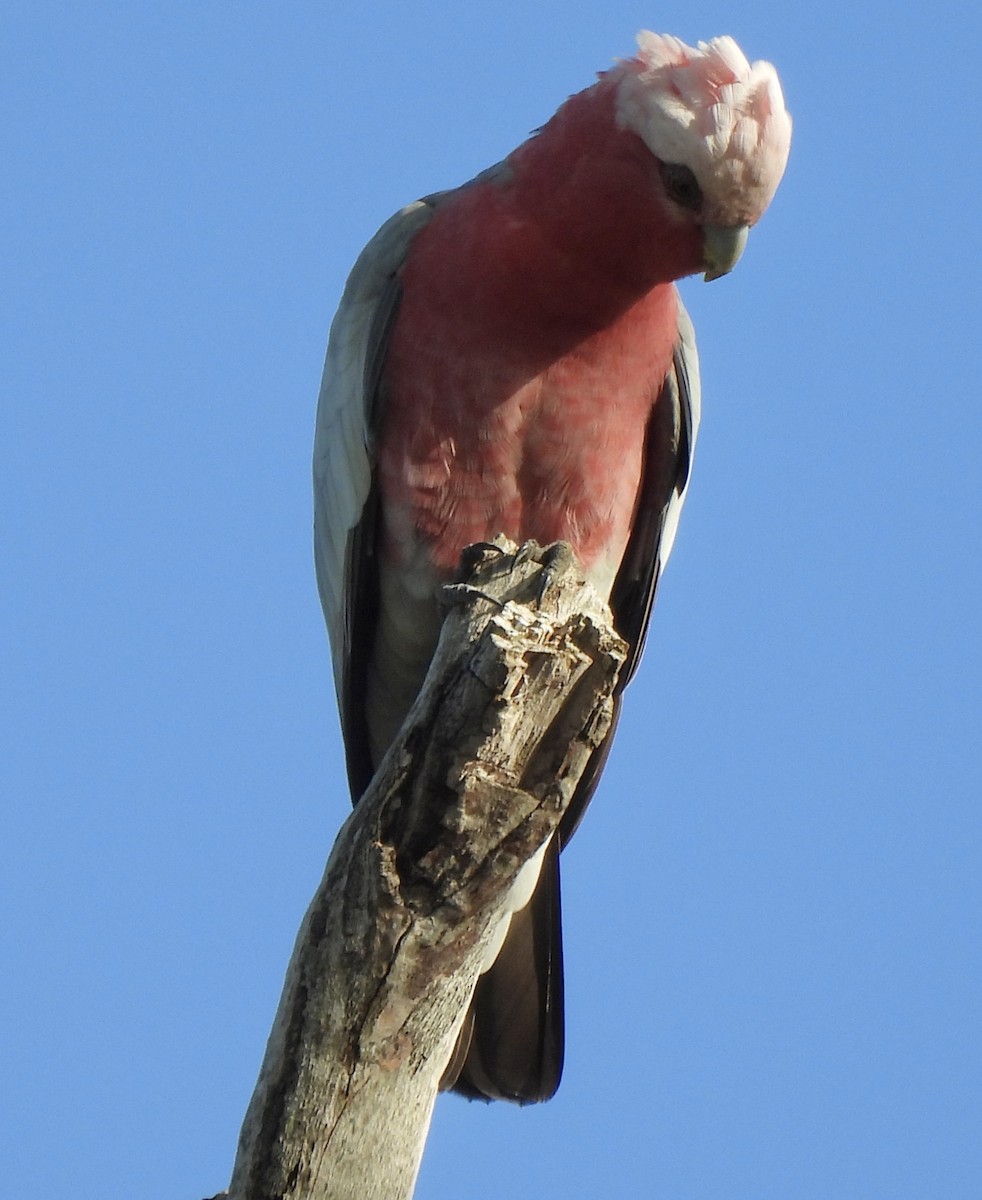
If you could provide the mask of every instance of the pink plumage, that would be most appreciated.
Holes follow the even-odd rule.
[[[638,54],[565,103],[536,135],[472,183],[411,206],[386,224],[357,262],[332,329],[319,412],[315,464],[317,574],[332,642],[353,795],[359,797],[422,683],[439,628],[436,594],[466,545],[504,533],[515,540],[568,541],[595,585],[610,598],[616,623],[633,648],[627,678],[639,657],[654,591],[671,546],[688,478],[699,413],[696,346],[673,281],[703,270],[712,279],[730,270],[779,183],[790,143],[790,123],[773,67],[748,61],[729,37],[688,47],[676,38],[641,34]],[[562,979],[557,844],[545,849],[516,886],[512,905],[476,994],[446,1081],[466,1094],[525,1101],[548,1098],[558,1084],[562,1060]],[[558,838],[568,838],[596,782],[604,748]]]
[[[437,212],[415,241],[401,273],[403,295],[382,378],[387,408],[380,446],[380,479],[386,514],[399,529],[386,545],[393,559],[408,558],[407,529],[431,544],[433,563],[448,572],[456,566],[463,546],[504,532],[517,540],[569,541],[587,570],[606,558],[618,562],[627,539],[640,473],[645,427],[677,342],[674,277],[700,268],[698,237],[665,239],[665,216],[648,201],[654,161],[638,138],[614,125],[615,87],[609,81],[571,100],[542,132],[513,156],[502,174],[476,184]]]

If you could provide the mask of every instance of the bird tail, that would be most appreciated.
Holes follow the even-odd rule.
[[[472,1099],[508,1100],[525,1105],[550,1099],[557,1090],[562,1073],[564,1044],[563,967],[558,839],[554,839],[546,851],[539,879],[528,905],[513,914],[504,943],[492,966],[480,977],[441,1087],[453,1090]]]

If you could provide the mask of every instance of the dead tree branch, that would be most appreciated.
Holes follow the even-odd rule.
[[[602,601],[584,582],[567,547],[514,546],[502,540],[493,547],[471,547],[467,579],[444,590],[448,610],[428,681],[368,791],[342,828],[315,896],[301,926],[258,1082],[244,1121],[230,1191],[230,1200],[401,1200],[411,1197],[437,1089],[478,975],[482,951],[507,891],[519,870],[556,828],[588,759],[609,726],[613,685],[625,652]]]

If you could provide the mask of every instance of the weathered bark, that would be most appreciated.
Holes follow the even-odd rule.
[[[584,584],[566,546],[516,548],[502,540],[493,547],[473,547],[465,557],[471,570],[463,582],[444,589],[448,610],[428,681],[370,787],[338,835],[321,883],[302,923],[256,1089],[244,1120],[229,1196],[233,1200],[401,1200],[412,1195],[433,1104],[480,968],[483,949],[517,871],[555,830],[587,760],[609,727],[612,690],[625,648],[610,627],[608,610],[592,588]]]

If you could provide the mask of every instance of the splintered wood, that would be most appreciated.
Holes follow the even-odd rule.
[[[259,1079],[243,1125],[229,1196],[236,1200],[396,1200],[411,1196],[437,1091],[480,970],[484,950],[517,872],[555,831],[591,754],[610,727],[614,683],[627,649],[611,628],[609,612],[562,543],[548,548],[497,541],[465,551],[460,581],[445,588],[446,619],[426,683],[370,787],[338,834],[324,876],[301,926]]]

